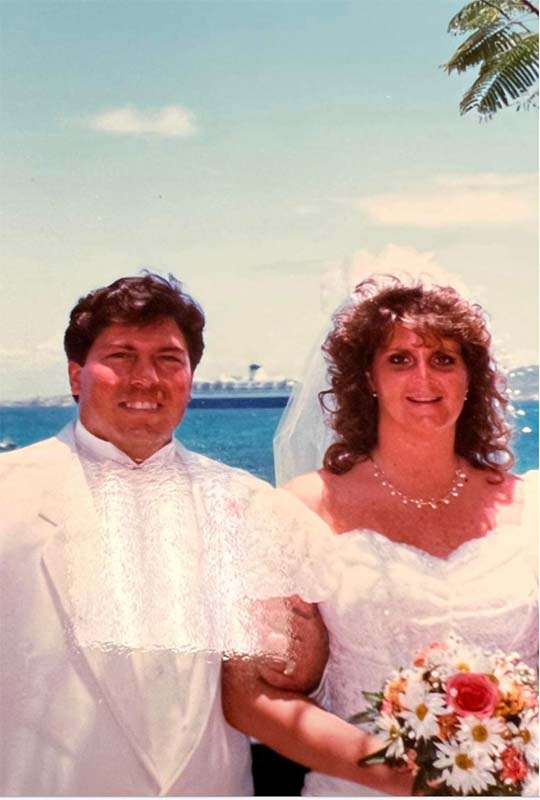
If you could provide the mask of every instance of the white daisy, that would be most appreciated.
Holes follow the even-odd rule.
[[[481,720],[474,716],[469,716],[460,719],[458,730],[456,734],[458,742],[466,746],[471,753],[476,754],[486,753],[494,755],[501,752],[506,746],[506,742],[502,739],[502,734],[504,730],[504,725],[500,719],[495,717]]]
[[[492,771],[493,766],[490,758],[486,753],[474,754],[462,744],[457,742],[449,742],[437,744],[438,757],[434,761],[434,766],[442,771],[442,779],[448,786],[465,795],[469,795],[473,792],[481,794],[491,785],[497,783]]]
[[[499,659],[495,664],[492,670],[492,674],[497,682],[498,687],[501,694],[509,694],[514,690],[516,681],[512,663],[502,659]]]
[[[452,671],[462,672],[489,673],[492,665],[488,655],[478,647],[470,644],[466,645],[456,637],[450,644],[448,652],[448,660],[451,667]]]
[[[438,693],[430,693],[421,685],[414,685],[407,688],[406,692],[400,695],[400,699],[403,709],[399,715],[410,729],[416,738],[428,739],[439,734],[439,728],[436,716],[445,713],[446,707],[444,696]]]
[[[384,741],[384,746],[387,748],[386,755],[392,758],[400,758],[404,755],[405,749],[402,737],[402,731],[399,722],[394,716],[383,713],[378,720],[378,724],[381,735]]]
[[[508,723],[508,728],[512,734],[513,739],[512,743],[519,751],[523,753],[529,765],[538,767],[539,761],[539,723],[537,711],[528,708],[522,715],[519,725],[512,723]]]
[[[426,658],[426,664],[430,667],[445,666],[449,661],[449,657],[448,648],[445,646],[437,646],[433,645],[428,648],[425,654]]]
[[[516,683],[525,685],[534,686],[536,681],[536,675],[535,670],[531,668],[523,662],[520,661],[517,653],[503,654],[502,652],[495,655],[492,673],[498,682],[500,691],[504,694],[511,693],[514,689]]]

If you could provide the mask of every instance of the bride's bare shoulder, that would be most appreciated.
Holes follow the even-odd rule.
[[[509,524],[514,525],[524,523],[528,520],[536,517],[538,505],[538,496],[537,473],[531,471],[522,476],[509,473],[498,476],[487,470],[473,469],[469,471],[470,490],[468,494],[468,503],[472,513],[487,515],[490,519],[489,527],[494,528]]]
[[[470,473],[471,482],[478,493],[482,491],[486,493],[491,501],[501,505],[521,504],[527,500],[536,487],[538,472],[530,471],[524,475],[517,475],[509,472],[500,476],[495,476],[490,472],[486,470],[473,469]]]

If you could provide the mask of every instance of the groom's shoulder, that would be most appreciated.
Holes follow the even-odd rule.
[[[2,510],[2,517],[0,521],[0,534],[8,533],[10,542],[13,534],[30,525],[37,516],[44,496],[49,492],[63,485],[72,464],[72,451],[67,443],[56,436],[0,455],[0,506]]]
[[[56,460],[71,452],[69,442],[64,434],[62,430],[58,435],[0,454],[0,475],[3,470],[19,466],[42,466],[46,467]]]
[[[68,431],[65,427],[56,435],[22,447],[18,447],[6,453],[0,454],[0,464],[4,465],[27,464],[38,464],[42,462],[46,463],[53,459],[65,454],[70,448],[70,442]]]

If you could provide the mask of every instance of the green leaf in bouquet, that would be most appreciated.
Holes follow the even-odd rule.
[[[364,697],[367,702],[377,706],[378,707],[381,705],[384,698],[384,695],[382,691],[375,692],[369,691],[363,691],[362,693]]]
[[[414,779],[412,789],[411,791],[414,796],[420,794],[429,796],[430,790],[426,783],[425,776],[423,770],[419,770]]]
[[[378,711],[375,709],[367,709],[351,716],[348,720],[351,724],[356,725],[362,724],[368,722],[374,722],[378,719],[379,715]]]
[[[422,739],[417,741],[414,747],[416,754],[416,763],[430,774],[427,776],[430,780],[435,778],[440,774],[435,770],[433,769],[432,765],[437,756],[436,740],[424,740]]]
[[[390,762],[386,757],[386,746],[373,753],[358,760],[357,763],[360,766],[370,766],[375,764],[388,763]]]

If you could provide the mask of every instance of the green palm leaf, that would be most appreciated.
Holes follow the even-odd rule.
[[[460,104],[460,110],[463,115],[475,108],[482,116],[489,117],[499,110],[518,100],[528,92],[532,90],[538,78],[538,34],[531,34],[514,46],[510,51],[504,52],[485,64],[481,69],[477,79],[465,94]],[[531,103],[532,98],[528,98],[523,105]]]
[[[483,28],[470,36],[456,51],[447,63],[443,66],[450,73],[454,71],[462,72],[471,67],[496,57],[501,53],[511,50],[522,38],[519,34],[515,33],[508,29],[505,22],[501,28],[501,22]]]
[[[466,5],[451,19],[448,27],[448,31],[456,34],[482,27],[490,25],[502,19],[509,19],[521,14],[528,13],[530,9],[520,0],[493,0],[493,2],[486,2],[486,0],[475,0]]]
[[[532,0],[472,0],[451,19],[448,30],[452,33],[468,33],[472,31],[443,67],[449,73],[456,72],[460,73],[472,67],[480,67],[479,75],[460,102],[460,112],[464,114],[474,109],[482,116],[488,118],[503,107],[513,104],[519,109],[527,109],[536,104],[538,75],[538,43],[537,22],[539,14],[538,8]],[[534,20],[534,31],[525,24],[528,18]]]

